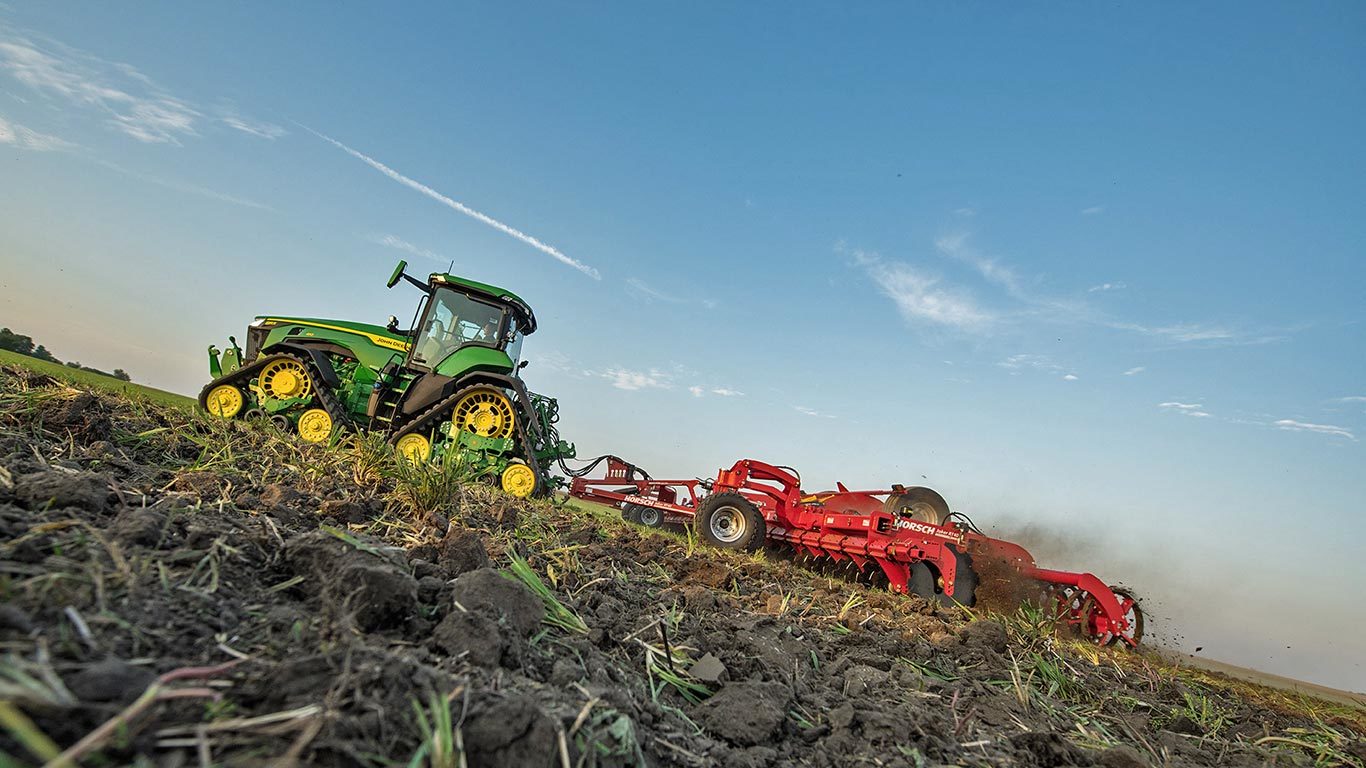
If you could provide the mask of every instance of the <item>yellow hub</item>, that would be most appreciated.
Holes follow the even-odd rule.
[[[453,411],[452,420],[455,429],[468,431],[484,438],[506,439],[512,435],[515,422],[512,404],[506,396],[495,389],[480,387],[469,392],[460,398]]]
[[[303,365],[296,360],[286,358],[276,360],[266,365],[259,375],[258,384],[261,390],[266,396],[276,399],[307,398],[311,391],[311,383]]]
[[[504,471],[501,476],[501,487],[506,493],[519,498],[530,497],[535,490],[537,480],[534,472],[528,465],[521,463],[512,463]]]
[[[415,464],[419,464],[428,460],[431,454],[431,443],[423,434],[412,433],[403,436],[397,442],[395,448],[399,456]]]
[[[226,419],[232,419],[240,413],[244,405],[244,398],[241,390],[231,384],[224,384],[216,387],[211,390],[206,398],[206,408],[212,415]]]
[[[324,442],[330,437],[333,427],[333,419],[326,411],[320,408],[314,408],[306,411],[300,416],[297,425],[297,431],[301,438],[307,442],[316,443]]]

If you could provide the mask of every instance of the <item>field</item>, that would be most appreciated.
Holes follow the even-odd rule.
[[[190,408],[194,407],[193,399],[173,393],[99,374],[25,356],[6,350],[0,350],[0,365],[18,365],[56,378],[72,384],[171,406]]]
[[[182,406],[29,367],[0,366],[0,765],[729,766],[1137,766],[1366,765],[1366,712],[1359,706],[1261,686],[1145,653],[1113,651],[1058,635],[1043,615],[1024,606],[976,613],[891,594],[808,569],[775,550],[746,556],[706,549],[686,533],[645,531],[602,506],[511,499],[448,468],[418,469],[401,464],[376,440],[346,438],[333,445],[306,445],[269,428],[211,421]]]

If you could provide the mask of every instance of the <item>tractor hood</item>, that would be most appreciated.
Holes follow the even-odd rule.
[[[247,360],[254,359],[260,351],[281,343],[296,341],[307,343],[331,343],[343,347],[368,367],[382,366],[397,356],[406,355],[410,339],[378,325],[342,320],[294,317],[279,315],[258,316],[248,329]]]

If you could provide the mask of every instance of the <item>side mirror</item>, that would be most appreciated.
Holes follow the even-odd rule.
[[[407,264],[406,260],[400,260],[391,275],[391,276],[387,282],[386,287],[390,288],[394,287],[403,276]]]
[[[525,368],[529,365],[529,360],[523,360],[518,364],[517,369],[519,371]]]
[[[385,329],[391,332],[396,332],[398,328],[398,318],[390,314]]]

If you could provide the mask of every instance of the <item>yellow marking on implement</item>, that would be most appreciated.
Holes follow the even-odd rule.
[[[278,318],[264,318],[265,323],[289,324],[326,329],[364,336],[377,345],[400,351],[407,351],[410,345],[388,337],[348,328],[320,323]]]

